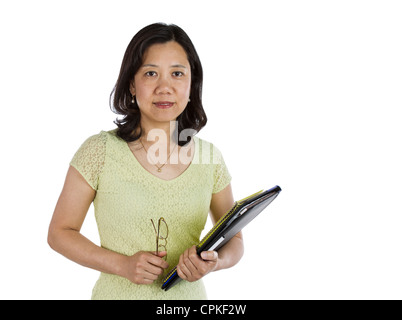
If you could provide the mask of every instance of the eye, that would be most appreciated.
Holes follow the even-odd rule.
[[[184,73],[180,71],[175,71],[171,74],[175,77],[180,77],[184,76]]]
[[[149,77],[153,77],[157,75],[158,74],[154,71],[149,71],[145,73],[145,76]]]

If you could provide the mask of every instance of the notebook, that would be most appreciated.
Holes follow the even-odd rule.
[[[234,236],[239,232],[260,213],[277,197],[281,190],[280,186],[276,186],[266,191],[262,190],[243,199],[235,202],[233,206],[213,227],[200,242],[197,246],[197,254],[201,254],[202,251],[218,250],[223,246]],[[181,279],[177,273],[177,269],[175,266],[167,275],[163,281],[162,289],[166,291],[168,290],[181,281]]]

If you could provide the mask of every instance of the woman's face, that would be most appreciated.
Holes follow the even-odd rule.
[[[145,52],[142,65],[135,75],[134,80],[131,84],[130,89],[131,94],[135,95],[137,103],[141,112],[141,117],[142,121],[153,122],[168,122],[176,119],[183,111],[187,105],[189,98],[191,86],[191,72],[186,53],[179,43],[173,41],[160,44],[155,44],[149,47]]]

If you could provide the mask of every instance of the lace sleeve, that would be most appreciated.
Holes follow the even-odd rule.
[[[228,186],[231,180],[231,176],[225,163],[222,155],[220,151],[214,146],[213,147],[213,152],[214,174],[214,178],[213,193],[217,193],[222,190],[227,186]]]
[[[81,146],[75,154],[73,158],[70,163],[70,165],[77,169],[84,178],[93,189],[97,191],[98,185],[98,180],[99,176],[102,171],[104,165],[104,161],[106,152],[106,136],[103,131],[99,134],[89,137]]]

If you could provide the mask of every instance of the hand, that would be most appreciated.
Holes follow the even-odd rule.
[[[192,246],[192,247],[186,250],[180,257],[179,262],[177,266],[177,270],[178,274],[181,278],[190,282],[196,281],[200,279],[210,272],[215,270],[217,268],[218,260],[218,253],[215,251],[205,251],[201,252],[201,257],[197,254],[196,250],[196,246]]]
[[[159,252],[157,256],[155,252],[140,251],[133,255],[134,256],[127,257],[124,275],[127,279],[136,284],[150,284],[154,282],[164,271],[168,267],[168,263],[161,258],[167,255],[166,251]]]

